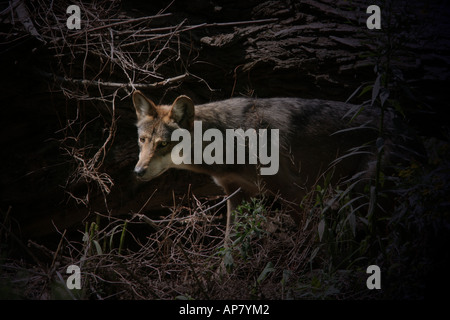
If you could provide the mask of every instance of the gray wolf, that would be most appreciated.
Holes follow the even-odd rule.
[[[180,96],[170,105],[157,105],[139,91],[134,91],[132,98],[137,116],[138,142],[140,149],[139,159],[135,168],[135,173],[141,180],[150,180],[162,174],[170,168],[184,169],[207,174],[221,187],[227,195],[235,194],[227,200],[227,234],[230,229],[231,213],[244,200],[261,193],[269,193],[276,194],[292,206],[291,214],[296,222],[300,222],[298,204],[307,192],[329,168],[331,162],[351,149],[377,138],[378,114],[374,109],[366,109],[353,120],[344,117],[355,106],[341,102],[292,98],[268,98],[264,99],[244,98],[234,98],[222,101],[196,105],[188,96]],[[278,148],[268,147],[269,151],[279,151],[277,174],[259,175],[260,163],[209,163],[194,161],[195,153],[182,156],[192,158],[186,162],[174,161],[172,150],[180,143],[172,139],[175,130],[183,129],[187,133],[194,136],[194,122],[201,122],[203,130],[214,129],[225,136],[228,129],[278,129]],[[358,152],[358,156],[345,158],[333,167],[333,180],[350,176],[369,167],[370,159],[369,152]],[[192,150],[203,152],[211,142],[202,141],[200,145],[192,139]],[[357,126],[359,130],[346,130]],[[218,155],[225,159],[227,155]],[[250,144],[246,138],[245,145]],[[230,159],[239,155],[233,154]],[[240,148],[234,148],[235,153]]]

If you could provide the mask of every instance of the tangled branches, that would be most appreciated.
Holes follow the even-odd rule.
[[[239,227],[234,230],[235,237],[241,237],[242,230],[247,230],[245,246],[237,240],[230,251],[235,260],[231,268],[223,269],[224,229],[218,213],[220,206],[210,211],[211,201],[204,201],[192,195],[188,206],[176,205],[167,216],[151,219],[137,211],[130,219],[98,217],[96,222],[87,223],[84,232],[75,236],[68,236],[65,231],[60,233],[60,243],[55,252],[33,242],[29,242],[29,251],[39,252],[41,259],[47,258],[52,262],[48,268],[44,262],[35,268],[35,275],[29,279],[22,279],[28,283],[27,298],[93,299],[227,299],[231,297],[239,299],[259,298],[272,299],[291,298],[304,292],[297,282],[302,271],[307,269],[315,237],[316,222],[310,224],[311,228],[300,231],[296,229],[288,215],[283,212],[268,212],[261,227],[272,231],[259,233],[250,232],[254,227],[244,219],[239,220]],[[64,278],[69,265],[80,266],[82,290],[68,290]],[[260,198],[248,207],[240,208],[240,215],[259,215],[252,210],[265,203]],[[19,265],[4,263],[3,267],[11,273],[24,267]],[[136,228],[145,229],[147,236],[139,235]]]
[[[186,18],[176,17],[169,11],[172,3],[156,12],[142,16],[136,16],[129,10],[123,9],[124,4],[117,0],[111,1],[101,0],[89,2],[75,2],[81,13],[81,29],[69,29],[66,23],[69,16],[67,12],[67,3],[63,1],[47,1],[39,0],[28,3],[20,0],[11,2],[9,9],[0,13],[3,22],[8,19],[12,26],[6,37],[8,41],[16,41],[17,33],[28,39],[37,40],[35,54],[38,60],[33,66],[31,71],[40,79],[45,79],[51,92],[56,96],[63,96],[67,112],[61,115],[62,128],[57,133],[64,137],[59,138],[63,155],[67,156],[73,168],[64,187],[69,195],[78,202],[88,206],[90,193],[94,189],[100,190],[103,195],[109,194],[114,182],[110,175],[102,171],[105,157],[115,138],[118,117],[122,117],[119,110],[115,110],[116,99],[126,99],[132,89],[152,89],[174,87],[188,80],[202,83],[209,90],[213,90],[204,79],[190,71],[190,67],[198,56],[198,51],[191,38],[191,31],[209,27],[231,27],[242,25],[264,23],[273,19],[215,23],[190,24]],[[83,183],[88,190],[81,195],[70,190],[79,188]]]
[[[69,30],[65,24],[67,17],[65,4],[61,3],[38,1],[35,9],[36,23],[40,26],[39,30],[42,37],[48,44],[46,48],[52,52],[56,62],[55,71],[40,70],[44,76],[54,75],[56,82],[61,85],[74,84],[78,87],[97,86],[104,96],[104,88],[132,87],[136,83],[145,83],[160,82],[165,80],[169,70],[173,67],[184,76],[189,58],[182,49],[191,46],[187,43],[180,40],[180,33],[185,20],[177,25],[161,28],[153,28],[151,24],[158,20],[163,21],[172,15],[165,12],[167,8],[162,10],[155,15],[136,18],[129,17],[120,11],[119,1],[97,1],[87,4],[79,3],[83,16],[81,30]],[[78,97],[65,87],[64,94],[69,97]],[[186,60],[182,61],[183,56]]]

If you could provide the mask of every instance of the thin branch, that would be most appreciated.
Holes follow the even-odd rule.
[[[101,26],[89,29],[84,30],[76,33],[70,34],[66,37],[72,37],[83,34],[84,33],[90,33],[94,31],[96,31],[107,28],[114,27],[121,25],[133,23],[140,22],[147,20],[151,20],[156,18],[160,18],[167,17],[172,15],[172,13],[167,13],[163,14],[158,14],[158,15],[142,17],[133,19],[129,19],[113,23],[108,24]]]
[[[169,33],[160,35],[156,35],[153,37],[133,42],[120,45],[123,49],[125,47],[143,43],[160,39],[168,36],[172,36],[177,33],[181,33],[192,30],[201,28],[210,27],[236,26],[243,25],[257,24],[266,23],[271,23],[279,20],[276,18],[272,18],[270,19],[252,20],[221,23],[204,23],[196,25],[188,26],[182,29],[177,30],[181,24],[177,26],[173,26],[165,28],[161,28],[158,32],[164,29],[172,31]],[[173,32],[172,29],[176,29]]]
[[[48,72],[36,69],[37,72],[42,76],[46,78],[51,79],[57,82],[64,83],[69,83],[88,86],[104,87],[117,88],[128,88],[143,89],[160,88],[172,83],[181,81],[189,77],[191,75],[187,72],[184,74],[163,80],[155,83],[145,84],[138,83],[136,84],[128,83],[110,82],[106,82],[95,80],[78,79],[74,79],[66,77],[58,76]]]

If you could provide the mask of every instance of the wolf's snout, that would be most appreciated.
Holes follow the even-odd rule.
[[[146,168],[142,167],[135,167],[134,172],[137,177],[141,177],[144,176],[145,172],[146,172]]]

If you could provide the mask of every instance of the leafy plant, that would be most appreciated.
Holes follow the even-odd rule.
[[[243,202],[234,212],[234,220],[235,222],[233,228],[232,238],[234,238],[232,246],[238,249],[242,259],[247,259],[251,257],[253,253],[253,250],[251,244],[252,240],[261,238],[266,232],[264,228],[264,224],[266,221],[267,210],[263,201],[255,198],[252,198],[250,202]]]
[[[255,198],[251,198],[250,202],[244,202],[232,213],[233,217],[233,229],[231,234],[232,242],[229,247],[223,247],[219,249],[219,253],[223,258],[226,269],[230,271],[233,267],[235,262],[233,257],[236,250],[239,254],[239,258],[245,260],[249,259],[253,254],[252,242],[256,239],[260,239],[266,232],[264,228],[264,224],[266,220],[267,209],[263,200]]]

